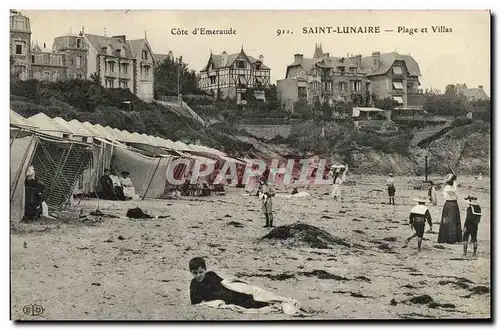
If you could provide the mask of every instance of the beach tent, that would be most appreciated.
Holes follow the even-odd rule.
[[[20,138],[16,138],[11,142],[10,155],[11,159],[10,166],[10,183],[11,221],[20,221],[24,213],[25,196],[24,185],[27,170],[30,165],[34,166],[36,179],[45,185],[44,197],[50,211],[61,211],[67,205],[77,180],[91,161],[92,155],[89,144],[56,137],[52,135],[31,131],[29,135]]]
[[[37,127],[37,131],[41,133],[58,137],[69,138],[71,133],[68,129],[59,124],[50,118],[50,117],[43,113],[39,113],[35,115],[27,118],[28,123],[32,125]]]

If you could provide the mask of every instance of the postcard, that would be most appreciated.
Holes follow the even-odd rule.
[[[11,321],[98,320],[216,321],[221,320],[370,320],[433,319],[491,320],[491,39],[491,13],[487,11],[316,11],[32,10],[10,10],[10,189]]]

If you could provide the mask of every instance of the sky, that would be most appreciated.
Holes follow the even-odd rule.
[[[446,84],[466,83],[469,88],[481,85],[490,96],[490,16],[488,11],[273,11],[207,11],[156,10],[152,11],[100,10],[96,11],[80,10],[61,11],[47,10],[20,10],[31,19],[32,40],[51,47],[54,37],[70,32],[78,33],[83,25],[86,33],[111,36],[125,34],[128,39],[144,38],[146,32],[154,53],[167,54],[171,49],[176,57],[181,55],[190,68],[198,71],[206,65],[210,53],[219,54],[224,50],[230,53],[238,53],[242,47],[246,54],[256,58],[262,54],[266,65],[271,67],[271,82],[285,78],[286,66],[293,62],[294,54],[299,53],[312,58],[315,43],[321,43],[323,50],[333,56],[345,56],[352,54],[371,55],[372,51],[389,52],[396,51],[401,54],[410,54],[419,63],[421,74],[421,88],[436,88],[444,91]],[[302,34],[303,27],[380,26],[381,34]],[[209,29],[236,29],[235,35],[192,35],[192,30],[197,27]],[[175,35],[171,33],[174,28],[188,31],[189,35]],[[451,28],[452,32],[433,33],[432,26],[439,27],[444,31]],[[397,31],[412,28],[419,32],[412,34]],[[278,29],[290,32],[277,36]],[[384,32],[389,29],[394,32]]]

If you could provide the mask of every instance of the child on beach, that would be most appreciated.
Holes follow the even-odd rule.
[[[473,256],[476,256],[477,248],[477,237],[478,225],[480,221],[482,213],[476,197],[469,196],[464,200],[468,200],[469,206],[467,209],[466,219],[464,224],[463,233],[464,249],[463,256],[466,256],[467,254],[469,235],[471,236],[471,241],[473,245]]]
[[[418,251],[420,251],[424,233],[426,219],[429,224],[431,231],[432,229],[432,219],[429,210],[425,205],[427,198],[415,198],[419,205],[414,206],[410,212],[409,218],[409,222],[411,226],[415,231],[413,235],[407,239],[403,248],[407,247],[410,240],[415,237],[418,237]]]
[[[189,269],[194,278],[192,280],[190,284],[190,296],[191,304],[197,304],[204,302],[215,300],[222,300],[227,304],[232,304],[247,308],[260,308],[268,306],[270,304],[263,302],[255,301],[251,295],[233,291],[223,286],[221,283],[224,280],[212,271],[207,271],[205,260],[200,257],[194,257],[189,262]]]

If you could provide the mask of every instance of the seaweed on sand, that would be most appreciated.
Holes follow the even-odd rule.
[[[343,239],[336,237],[325,231],[317,227],[299,222],[290,225],[280,226],[275,228],[259,240],[279,240],[296,245],[305,244],[312,248],[327,249],[336,245],[341,245],[347,247],[351,247],[352,245]]]

